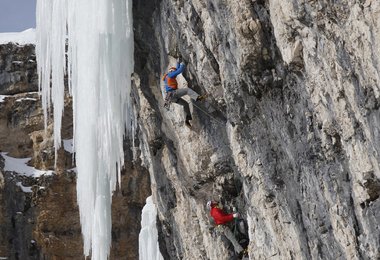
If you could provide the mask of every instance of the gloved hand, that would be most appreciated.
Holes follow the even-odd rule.
[[[182,57],[180,54],[177,59],[177,63],[182,63]]]
[[[239,218],[239,213],[233,213],[233,217],[235,218]]]

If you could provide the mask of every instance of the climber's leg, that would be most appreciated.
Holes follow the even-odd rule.
[[[191,128],[190,120],[192,120],[191,111],[190,113],[189,103],[184,100],[185,99],[180,98],[175,101],[175,103],[176,103],[182,106],[183,106],[184,113],[185,119],[185,125],[190,128]]]
[[[241,245],[238,242],[233,233],[230,229],[229,227],[222,225],[223,231],[224,236],[229,239],[232,244],[233,244],[235,252],[238,254],[243,251],[243,249]]]
[[[190,88],[180,88],[175,91],[175,97],[178,98],[179,98],[183,96],[188,95],[191,99],[196,100],[197,100],[197,99],[199,95],[195,91]]]

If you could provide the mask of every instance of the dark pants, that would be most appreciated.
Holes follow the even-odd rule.
[[[224,235],[232,244],[234,248],[234,251],[238,254],[242,251],[244,250],[237,240],[234,234],[228,226],[223,225],[219,225],[216,227],[216,231],[222,235]]]
[[[189,103],[183,99],[181,98],[178,99],[174,101],[174,102],[182,106],[183,108],[186,120],[192,120],[192,118],[190,110]]]

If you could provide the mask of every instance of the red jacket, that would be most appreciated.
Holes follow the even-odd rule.
[[[212,206],[210,213],[214,220],[217,226],[218,225],[225,224],[232,221],[234,218],[233,219],[233,214],[227,214],[222,210],[219,208],[215,206]]]

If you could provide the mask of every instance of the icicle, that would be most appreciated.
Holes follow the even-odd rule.
[[[156,223],[157,211],[151,196],[146,199],[146,204],[142,211],[141,230],[139,236],[139,260],[164,260],[160,252],[158,242],[158,232],[156,227]]]
[[[51,42],[50,35],[51,27],[52,19],[51,15],[52,5],[53,1],[46,1],[46,3],[42,1],[37,1],[36,12],[36,21],[37,25],[36,36],[36,48],[37,66],[37,70],[39,81],[39,90],[41,94],[42,98],[42,103],[44,115],[44,119],[45,131],[47,128],[47,111],[50,106],[50,87],[51,65],[50,54],[51,52],[50,47]],[[39,26],[39,24],[43,24],[44,26]]]
[[[37,45],[36,50],[38,66],[39,83],[44,109],[45,121],[48,115],[51,99],[54,106],[54,141],[56,150],[60,147],[61,141],[60,131],[62,112],[64,104],[64,75],[67,70],[69,86],[69,91],[73,98],[74,132],[74,149],[76,153],[76,159],[78,175],[77,180],[77,199],[80,211],[80,217],[84,242],[84,253],[87,257],[92,251],[92,259],[108,259],[111,242],[111,204],[112,194],[120,177],[120,170],[124,163],[123,142],[125,128],[131,126],[129,108],[131,74],[133,70],[133,40],[132,17],[132,0],[37,0]],[[67,69],[65,57],[65,43],[68,43],[67,60]]]

